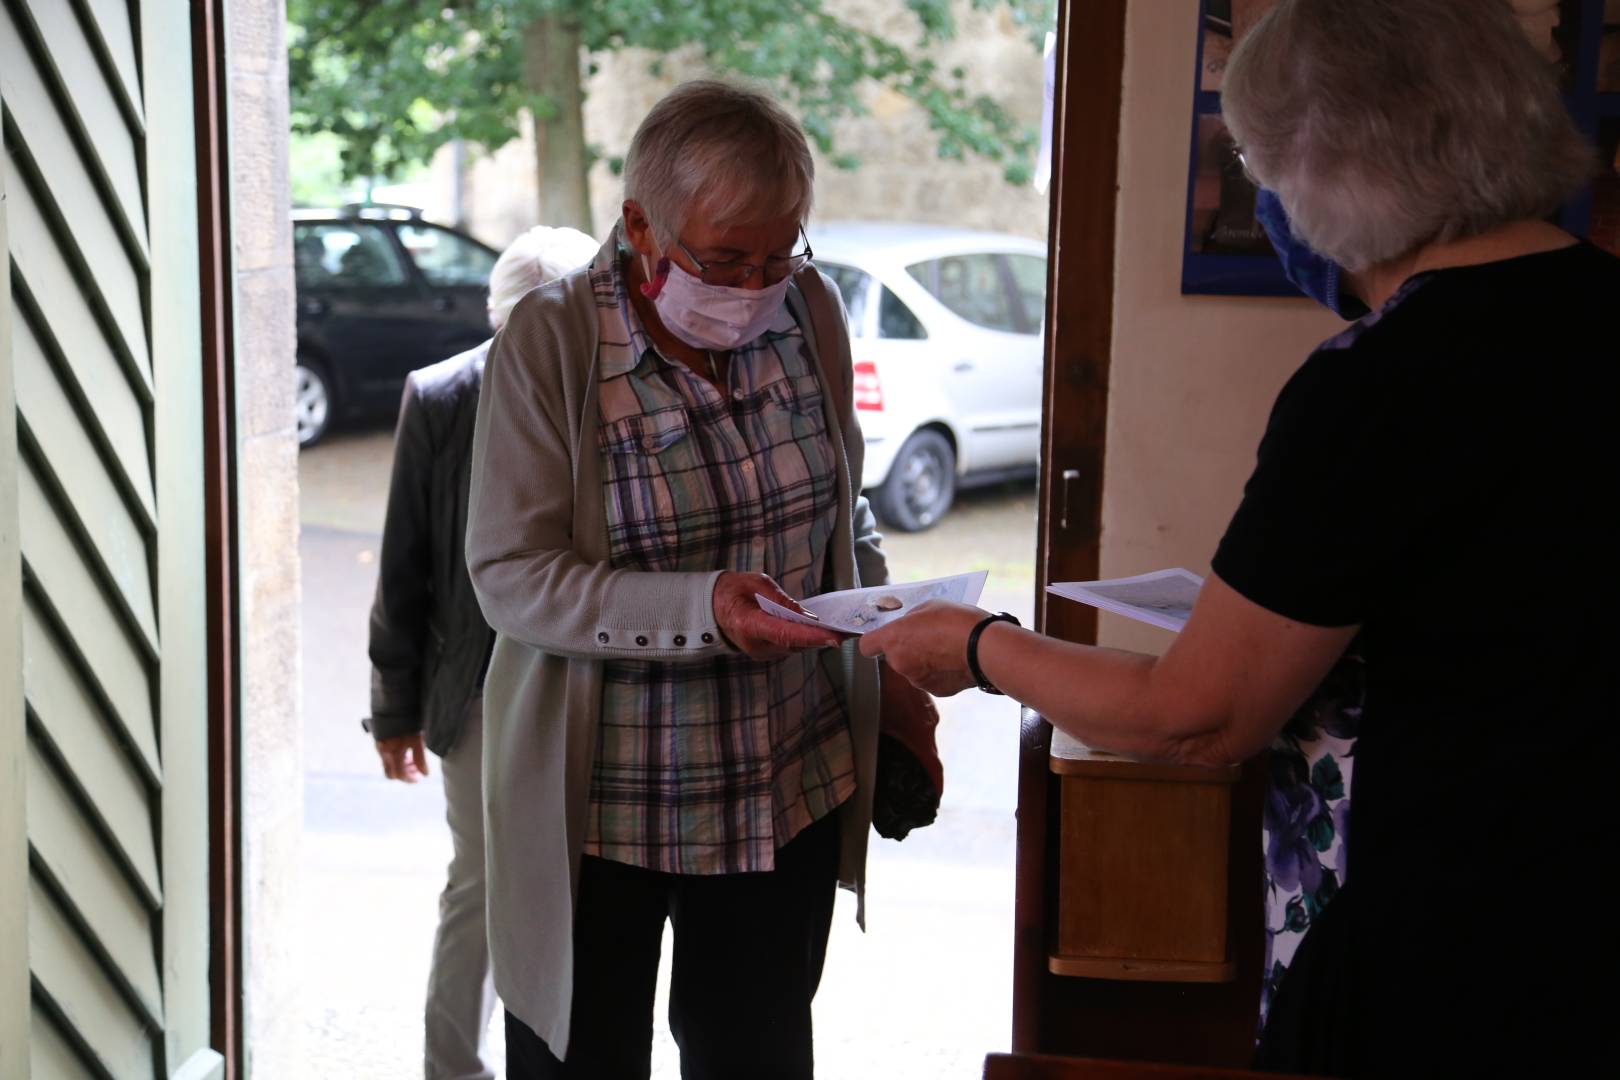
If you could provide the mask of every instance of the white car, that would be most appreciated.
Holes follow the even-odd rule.
[[[882,522],[903,532],[932,527],[951,505],[957,488],[1032,474],[1039,458],[1047,246],[1023,237],[935,226],[879,223],[827,223],[809,232],[815,263],[838,284],[849,312],[854,366],[853,393],[867,448],[863,483]]]

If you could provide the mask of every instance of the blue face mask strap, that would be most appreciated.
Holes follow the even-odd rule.
[[[1354,321],[1370,313],[1370,309],[1359,297],[1343,292],[1342,282],[1344,271],[1342,266],[1336,262],[1330,262],[1327,285],[1328,307],[1346,321]]]
[[[1337,265],[1333,264],[1328,267],[1324,285],[1325,299],[1330,309],[1342,315],[1340,291],[1341,285],[1341,271]]]
[[[1261,188],[1256,198],[1255,215],[1265,231],[1281,262],[1285,277],[1303,293],[1349,321],[1366,314],[1368,309],[1358,298],[1342,294],[1343,268],[1336,262],[1317,252],[1296,237],[1280,199],[1269,189]]]

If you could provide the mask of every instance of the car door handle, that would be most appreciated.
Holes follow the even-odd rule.
[[[449,311],[455,308],[455,302],[453,298],[440,296],[433,299],[433,306],[436,311]]]
[[[327,305],[324,301],[316,299],[312,299],[304,302],[302,307],[305,314],[316,317],[323,316],[327,313],[328,309]]]
[[[975,364],[967,360],[957,361],[952,370],[957,373],[966,373],[975,370]]]

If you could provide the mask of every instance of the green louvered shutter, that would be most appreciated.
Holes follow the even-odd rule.
[[[4,237],[9,261],[0,362],[0,438],[0,688],[0,784],[0,854],[0,962],[19,952],[26,956],[27,981],[0,972],[0,1076],[206,1078],[220,1071],[208,1041],[207,745],[203,587],[200,341],[188,5],[170,0],[0,0],[0,101],[4,117]]]

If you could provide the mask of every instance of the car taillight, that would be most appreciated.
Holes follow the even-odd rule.
[[[874,361],[858,361],[853,364],[853,389],[854,405],[857,410],[881,411],[885,408],[881,383]]]

